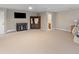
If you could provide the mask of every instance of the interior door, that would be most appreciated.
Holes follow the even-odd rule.
[[[0,34],[4,34],[4,11],[0,11]]]
[[[30,29],[40,29],[40,16],[31,16],[30,19]]]

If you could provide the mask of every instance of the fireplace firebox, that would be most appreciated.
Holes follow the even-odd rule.
[[[16,30],[18,31],[22,31],[27,30],[27,23],[16,23]]]

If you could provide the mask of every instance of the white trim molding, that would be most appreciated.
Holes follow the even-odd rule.
[[[7,33],[11,32],[15,32],[17,30],[15,29],[10,29],[12,30],[7,30]]]
[[[68,32],[72,32],[64,29],[58,28],[57,28],[53,28],[55,29],[62,30]]]

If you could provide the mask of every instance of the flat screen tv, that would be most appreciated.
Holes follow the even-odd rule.
[[[14,12],[14,18],[26,18],[26,13]]]

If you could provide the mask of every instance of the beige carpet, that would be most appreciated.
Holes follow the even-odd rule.
[[[79,53],[79,44],[74,43],[73,40],[73,35],[71,33],[63,31],[58,30],[48,31],[34,30],[26,30],[28,31],[16,32],[10,33],[5,35],[2,37],[0,37],[0,53],[26,53],[24,54],[30,53],[34,54],[34,53],[38,54],[36,53],[46,54],[61,53]]]

